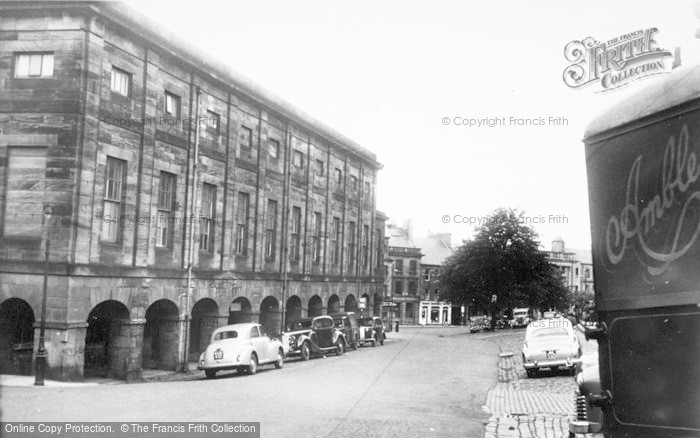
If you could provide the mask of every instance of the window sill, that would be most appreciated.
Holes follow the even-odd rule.
[[[110,98],[113,99],[119,99],[124,101],[128,101],[131,100],[131,96],[122,94],[116,91],[112,90],[110,90]]]

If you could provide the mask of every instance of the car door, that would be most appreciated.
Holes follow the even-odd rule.
[[[258,364],[267,360],[267,351],[266,353],[264,338],[260,334],[261,326],[256,325],[251,328],[250,335],[251,342],[253,349],[257,355],[258,359]]]
[[[275,344],[270,337],[263,326],[260,326],[260,333],[262,341],[261,344],[262,348],[264,348],[267,360],[271,360],[276,358],[277,354],[276,348]]]

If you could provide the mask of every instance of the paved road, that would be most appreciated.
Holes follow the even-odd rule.
[[[0,405],[5,421],[261,421],[262,436],[357,437],[367,436],[404,437],[481,437],[490,416],[482,408],[487,398],[487,392],[497,383],[499,346],[490,340],[467,334],[462,327],[440,328],[403,328],[399,334],[391,333],[384,346],[362,348],[339,357],[330,356],[309,361],[289,360],[281,371],[267,365],[254,376],[238,376],[234,373],[222,374],[215,380],[202,380],[74,387],[3,387]]]
[[[500,347],[501,352],[513,352],[513,359],[502,359],[499,365],[499,381],[489,393],[485,408],[491,415],[485,431],[485,438],[555,438],[568,437],[568,422],[574,415],[574,394],[576,387],[575,379],[566,373],[549,371],[541,372],[537,378],[528,378],[522,364],[521,355],[525,330],[506,330],[498,332],[474,335],[474,339],[491,341]],[[579,337],[584,353],[597,350],[597,342],[587,341],[579,332]],[[598,438],[599,435],[589,434],[585,437]]]

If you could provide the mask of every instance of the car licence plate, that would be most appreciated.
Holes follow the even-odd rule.
[[[223,351],[219,349],[218,349],[214,351],[213,356],[214,360],[219,360],[223,359]]]
[[[556,356],[556,351],[547,351],[546,354],[546,358],[549,359],[554,359]]]

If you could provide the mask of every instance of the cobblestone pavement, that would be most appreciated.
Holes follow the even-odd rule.
[[[498,345],[502,353],[514,353],[509,357],[500,357],[498,383],[489,391],[486,404],[483,409],[491,415],[485,430],[485,438],[508,438],[512,437],[533,438],[557,438],[569,436],[568,426],[569,420],[574,418],[574,394],[576,386],[574,378],[563,372],[542,372],[538,378],[528,378],[522,364],[521,352],[525,334],[524,330],[505,330],[500,332],[472,335],[478,339],[490,340]],[[587,342],[580,336],[584,352],[597,348],[595,342]],[[600,434],[586,434],[577,437],[602,438]]]

